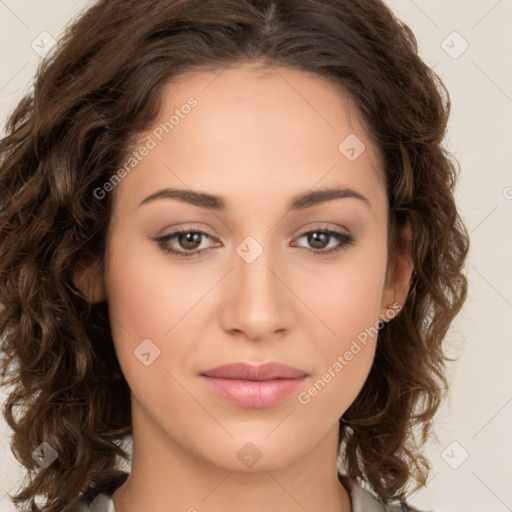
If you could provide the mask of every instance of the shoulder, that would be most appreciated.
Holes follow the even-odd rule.
[[[111,504],[111,496],[117,487],[123,484],[130,474],[123,471],[117,471],[108,477],[101,480],[85,490],[80,496],[77,502],[70,510],[70,512],[113,512],[113,507]],[[40,512],[40,510],[34,503],[29,512]]]
[[[111,505],[112,503],[110,495],[104,493],[100,493],[92,500],[88,499],[82,496],[77,504],[72,508],[70,512],[113,512],[113,508]]]
[[[123,471],[117,471],[116,473],[102,480],[86,490],[77,503],[70,512],[112,512],[113,510],[111,496],[116,489],[125,482],[125,481],[130,474]]]
[[[413,507],[405,501],[399,501],[398,503],[388,504],[384,504],[370,492],[355,484],[351,493],[353,508],[353,512],[426,512]]]
[[[388,504],[382,503],[373,493],[354,482],[349,480],[343,475],[339,475],[340,480],[346,488],[350,490],[350,494],[352,503],[352,512],[426,512],[413,507],[404,501],[399,501],[398,503]]]

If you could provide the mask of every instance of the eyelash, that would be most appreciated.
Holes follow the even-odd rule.
[[[316,257],[322,257],[340,252],[355,242],[355,239],[350,235],[325,228],[318,228],[309,230],[303,232],[296,237],[299,238],[311,233],[321,233],[332,237],[341,242],[339,246],[326,250],[302,248]],[[165,253],[173,255],[180,258],[194,258],[211,248],[207,248],[191,251],[177,251],[169,246],[168,242],[177,236],[184,233],[197,233],[204,235],[208,238],[213,238],[203,231],[186,228],[182,228],[164,236],[160,237],[154,239],[157,244]]]

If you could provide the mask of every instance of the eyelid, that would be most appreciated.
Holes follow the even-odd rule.
[[[321,222],[316,225],[313,225],[313,227],[309,226],[305,228],[296,235],[295,238],[302,236],[313,231],[322,231],[339,232],[339,229],[342,228],[348,232],[342,234],[345,234],[351,237],[349,229],[342,225],[334,225],[337,227],[329,227],[333,225],[326,222]]]

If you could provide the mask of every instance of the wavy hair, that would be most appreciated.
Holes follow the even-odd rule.
[[[2,357],[1,378],[11,388],[2,413],[13,433],[10,450],[31,476],[22,491],[10,499],[17,504],[45,495],[44,512],[68,512],[88,486],[119,477],[118,458],[130,458],[120,443],[132,434],[129,388],[115,355],[106,303],[90,304],[73,283],[80,262],[104,261],[107,228],[111,214],[111,193],[100,199],[94,191],[114,175],[132,147],[136,136],[149,128],[160,110],[163,87],[185,71],[214,70],[256,61],[265,67],[282,66],[316,74],[347,92],[374,143],[381,152],[390,208],[388,242],[389,257],[398,249],[398,229],[409,221],[413,235],[410,249],[415,271],[411,290],[399,315],[381,327],[373,366],[362,390],[340,420],[338,450],[348,477],[368,484],[384,503],[405,497],[407,483],[414,478],[418,488],[425,484],[430,466],[421,451],[431,432],[432,420],[448,387],[445,364],[448,359],[443,340],[466,298],[467,280],[462,271],[469,246],[469,235],[456,209],[454,191],[458,170],[456,159],[442,147],[450,108],[450,97],[442,81],[419,57],[415,35],[379,0],[100,0],[67,26],[56,49],[38,67],[33,89],[20,100],[8,119],[0,147],[0,329]],[[47,468],[37,463],[31,452],[46,441],[59,455]],[[412,433],[420,429],[419,439]]]

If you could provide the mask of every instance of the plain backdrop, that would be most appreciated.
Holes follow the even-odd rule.
[[[471,247],[466,269],[469,280],[469,298],[449,333],[450,354],[460,357],[456,363],[450,365],[451,392],[436,417],[435,430],[437,437],[429,442],[426,453],[433,464],[427,486],[409,499],[410,503],[426,511],[445,512],[465,512],[470,511],[503,512],[512,510],[511,464],[512,456],[512,388],[511,384],[512,342],[508,324],[512,317],[512,174],[511,157],[512,71],[510,67],[512,0],[387,0],[396,15],[410,26],[416,35],[421,55],[447,85],[452,101],[452,113],[445,145],[457,158],[462,168],[456,195],[461,214],[471,234]],[[53,36],[56,40],[66,24],[93,2],[81,0],[0,0],[0,120],[3,127],[7,115],[31,84],[33,75],[40,61],[43,48]],[[1,417],[0,425],[0,512],[16,511],[6,494],[16,489],[22,473],[9,448],[10,431]],[[5,394],[0,394],[0,405],[5,399]]]

